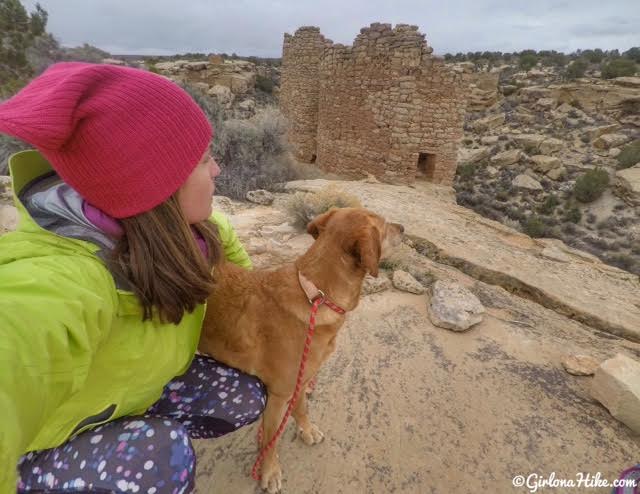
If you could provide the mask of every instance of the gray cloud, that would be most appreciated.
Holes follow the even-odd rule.
[[[413,0],[384,1],[380,0],[216,0],[156,0],[149,2],[134,0],[38,0],[50,15],[48,29],[65,45],[75,46],[86,42],[115,54],[169,54],[185,52],[222,52],[261,56],[280,56],[284,32],[292,33],[299,27],[305,25],[319,26],[323,34],[335,42],[351,44],[361,28],[375,22],[417,24],[437,53],[493,50],[552,49],[568,52],[580,48],[625,49],[640,45],[640,2],[636,0],[575,0],[567,1],[539,0],[535,2],[516,0],[494,0],[490,1],[452,0],[445,2]],[[35,4],[35,0],[25,0],[24,4],[31,10]]]

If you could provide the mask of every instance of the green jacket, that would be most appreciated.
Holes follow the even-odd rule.
[[[19,222],[17,230],[0,237],[0,494],[16,493],[16,467],[19,457],[29,451],[55,447],[65,442],[71,435],[123,416],[141,414],[160,397],[165,384],[188,369],[196,350],[206,305],[200,305],[177,325],[142,320],[142,309],[133,293],[117,289],[113,278],[103,262],[96,254],[99,247],[91,242],[61,236],[39,227],[17,197],[23,187],[34,179],[52,170],[49,164],[36,150],[14,154],[9,161]],[[211,220],[217,223],[226,258],[249,269],[251,262],[226,217],[215,212]]]

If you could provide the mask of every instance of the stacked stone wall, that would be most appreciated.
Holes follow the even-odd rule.
[[[325,46],[331,44],[331,40],[326,40],[317,27],[302,27],[297,30],[294,37],[285,33],[283,49],[280,95],[280,106],[283,113],[288,119],[290,123],[289,139],[295,151],[296,157],[302,161],[309,162],[314,162],[316,158],[316,142],[319,86],[318,82],[320,61],[324,51]]]
[[[324,49],[319,59],[317,78],[317,105],[315,126],[310,112],[303,129],[296,119],[300,113],[301,99],[289,99],[291,91],[281,97],[281,103],[289,108],[287,113],[293,117],[290,139],[295,148],[301,140],[306,143],[305,156],[315,155],[318,166],[327,171],[354,178],[362,177],[370,173],[385,181],[410,183],[423,175],[417,164],[421,153],[435,155],[435,167],[429,170],[428,180],[438,183],[452,184],[456,166],[457,142],[461,139],[464,114],[465,76],[447,69],[441,59],[434,57],[416,26],[383,24],[375,23],[361,31],[351,47],[324,41]],[[296,35],[285,37],[285,50],[292,61],[291,48],[296,37],[304,38],[305,34],[297,30]],[[297,78],[283,61],[283,77]],[[310,80],[305,87],[311,87],[315,98],[315,88]]]

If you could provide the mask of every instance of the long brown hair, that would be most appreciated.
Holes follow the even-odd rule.
[[[115,275],[126,280],[144,308],[143,320],[151,319],[156,311],[162,322],[171,322],[178,325],[185,311],[191,312],[200,304],[204,302],[213,289],[212,269],[221,257],[221,249],[216,225],[208,221],[192,225],[205,240],[208,250],[208,257],[204,256],[184,216],[174,193],[168,200],[149,211],[138,215],[120,220],[124,233],[113,251],[110,265]]]

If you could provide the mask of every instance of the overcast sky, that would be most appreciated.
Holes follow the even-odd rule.
[[[337,43],[351,44],[361,28],[375,22],[416,24],[437,54],[462,51],[517,51],[529,48],[570,52],[580,48],[625,49],[640,45],[640,0],[442,0],[232,0],[39,0],[49,15],[48,29],[65,47],[89,43],[114,54],[169,54],[189,52],[209,52],[270,57],[281,57],[283,33],[293,34],[298,27],[305,25],[317,25],[323,34]],[[36,0],[22,0],[28,10],[33,10]]]

